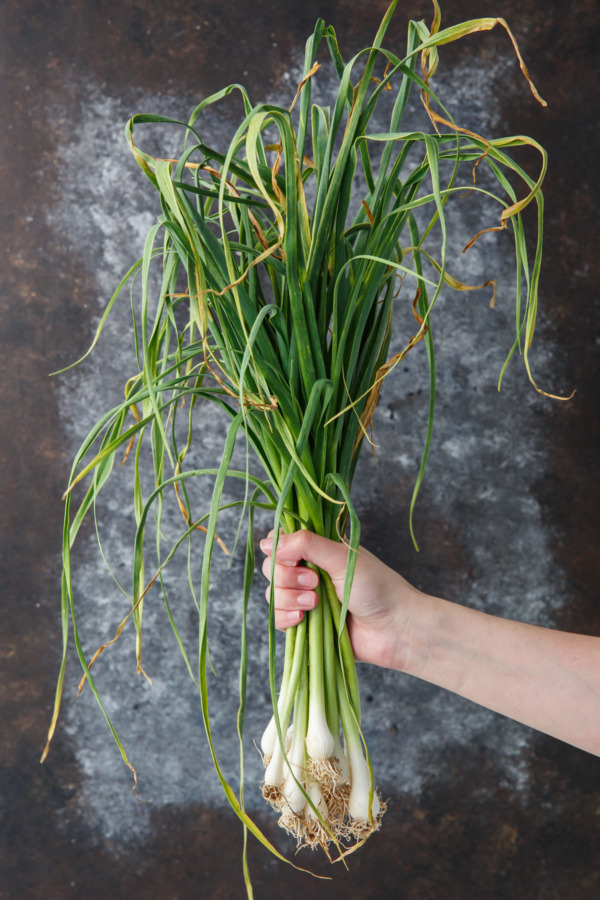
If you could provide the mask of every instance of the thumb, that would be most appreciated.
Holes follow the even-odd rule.
[[[324,570],[332,577],[345,573],[348,551],[343,544],[318,535],[308,530],[300,530],[290,534],[280,535],[277,545],[276,554],[276,561],[291,564],[296,564],[303,560],[311,563]],[[269,537],[261,542],[260,547],[266,555],[271,556],[273,548],[273,538]]]

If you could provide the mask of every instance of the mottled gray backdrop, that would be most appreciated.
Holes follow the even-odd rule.
[[[131,780],[89,691],[75,699],[79,663],[71,652],[61,719],[50,757],[40,766],[60,655],[59,589],[62,503],[71,458],[95,418],[121,398],[123,380],[133,372],[128,297],[123,298],[92,357],[64,377],[47,377],[85,351],[112,290],[137,256],[158,211],[156,196],[137,168],[123,138],[123,125],[134,112],[157,112],[184,120],[198,101],[231,81],[246,83],[252,98],[289,105],[301,72],[304,42],[319,15],[335,26],[346,58],[370,41],[387,3],[361,0],[288,2],[64,2],[5,0],[1,14],[3,291],[0,325],[2,390],[0,585],[1,722],[0,899],[137,898],[148,900],[242,897],[241,827],[221,795],[206,748],[196,690],[183,666],[158,593],[145,604],[145,664],[154,686],[136,676],[132,637],[127,634],[97,662],[97,680],[140,778],[141,805],[130,791]],[[570,403],[551,402],[531,389],[520,360],[514,359],[499,395],[495,385],[513,332],[513,256],[508,234],[486,234],[464,258],[460,248],[495,212],[473,198],[449,209],[452,274],[472,284],[496,277],[499,297],[491,311],[488,292],[442,295],[434,322],[438,353],[437,417],[430,461],[416,514],[419,555],[410,544],[407,512],[425,428],[427,383],[424,349],[418,347],[386,382],[373,423],[377,454],[364,449],[354,489],[366,545],[421,588],[480,609],[553,627],[600,634],[597,551],[598,349],[597,90],[598,6],[590,0],[563,2],[449,0],[443,7],[443,26],[487,14],[508,18],[548,109],[538,107],[521,77],[507,35],[499,29],[444,49],[434,88],[462,125],[492,136],[529,133],[549,149],[544,275],[532,362],[539,385],[554,393],[578,392]],[[382,829],[343,869],[309,853],[297,859],[333,881],[319,881],[277,862],[252,840],[250,862],[257,897],[462,899],[473,898],[591,900],[600,896],[600,763],[597,759],[399,673],[361,666],[365,727],[378,783],[390,804]],[[213,722],[224,767],[236,786],[237,747],[235,725],[241,559],[215,567],[210,633],[214,639]],[[104,566],[92,525],[84,529],[75,556],[74,586],[86,653],[111,637],[128,604]],[[251,610],[250,705],[247,724],[247,806],[284,854],[294,850],[259,797],[260,762],[253,746],[269,716],[263,586],[259,574]],[[99,535],[115,576],[128,588],[133,519],[126,466],[104,493],[98,509]],[[183,557],[167,577],[183,640],[193,649],[196,625]],[[196,460],[207,466],[218,460],[226,423],[202,406]],[[231,135],[240,108],[229,101],[206,114],[201,128],[218,145]],[[409,17],[431,19],[427,2],[399,7],[385,44],[400,53]],[[313,80],[316,99],[327,104],[335,83],[326,64]],[[412,333],[405,301],[399,300],[394,350]],[[174,135],[151,132],[145,145],[175,153]],[[408,112],[408,125],[424,126],[417,99]],[[209,498],[209,483],[198,487],[198,504]],[[227,538],[235,531],[234,519],[222,523]],[[534,154],[521,159],[535,173]]]

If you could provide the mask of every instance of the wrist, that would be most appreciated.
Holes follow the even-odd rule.
[[[410,638],[410,653],[407,666],[404,671],[428,682],[464,696],[469,696],[468,684],[473,678],[473,674],[484,656],[490,656],[489,650],[496,643],[492,633],[495,624],[500,621],[489,615],[437,597],[421,595],[423,599],[418,608]]]
[[[402,579],[398,592],[398,598],[395,604],[395,612],[388,633],[390,642],[384,663],[374,660],[377,664],[398,670],[422,679],[430,663],[432,656],[436,631],[436,623],[440,614],[439,605],[443,602],[412,587]]]
[[[394,668],[408,675],[412,675],[416,678],[423,678],[424,673],[431,659],[435,633],[435,621],[437,617],[437,598],[423,593],[415,588],[411,588],[409,596],[404,598],[401,609],[402,613],[402,619],[398,624],[396,640],[396,652],[394,662]]]

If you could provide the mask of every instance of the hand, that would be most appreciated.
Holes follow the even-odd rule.
[[[348,628],[356,660],[402,670],[594,754],[600,755],[600,637],[557,631],[497,617],[455,603],[421,593],[366,550],[360,548],[349,605]],[[300,622],[305,610],[316,607],[319,574],[299,564],[304,560],[329,573],[339,599],[342,595],[348,549],[344,545],[305,531],[279,536],[274,574],[275,588],[275,624],[280,630]],[[262,570],[269,579],[271,570],[272,538],[260,543],[267,556]]]
[[[405,669],[410,651],[411,618],[417,606],[426,598],[391,569],[364,548],[360,548],[349,602],[347,624],[354,654],[357,661],[368,662],[388,668]],[[281,630],[300,623],[306,610],[312,609],[318,604],[318,572],[299,564],[303,561],[312,563],[329,574],[340,601],[342,597],[348,550],[343,544],[304,530],[279,537],[274,575],[275,593],[275,626]],[[260,543],[266,557],[263,566],[263,573],[269,580],[271,575],[272,535]],[[267,599],[270,594],[270,585],[266,591]]]

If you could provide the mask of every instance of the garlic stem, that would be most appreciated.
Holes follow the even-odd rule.
[[[336,760],[338,769],[340,774],[338,780],[338,784],[346,784],[350,779],[351,775],[349,762],[346,754],[343,750],[339,734],[334,735],[334,748],[331,756]]]
[[[328,812],[326,803],[322,792],[317,782],[312,779],[307,788],[307,792],[310,800],[320,816],[326,821]],[[306,817],[318,822],[318,817],[310,803],[306,802],[304,812]]]
[[[296,629],[292,628],[286,630],[286,638],[284,664],[280,690],[277,707],[282,731],[287,727],[287,720],[283,722],[282,717],[286,707],[286,701],[288,693],[293,664],[296,635]],[[261,749],[264,757],[269,757],[273,754],[275,745],[277,741],[277,727],[275,716],[273,714],[261,738]]]
[[[334,738],[330,730],[328,725],[324,707],[316,700],[311,697],[309,712],[309,719],[306,740],[306,749],[312,760],[328,759],[332,757],[334,749]]]
[[[363,754],[362,743],[358,725],[355,719],[347,696],[340,666],[338,664],[337,669],[338,698],[341,718],[344,731],[347,754],[350,768],[351,784],[348,802],[348,813],[353,820],[360,823],[365,823],[375,820],[380,811],[380,802],[377,794],[373,786],[372,773],[369,765]]]
[[[266,768],[264,782],[266,787],[273,787],[280,788],[284,779],[284,758],[282,749],[278,740],[275,745],[269,762]]]
[[[325,699],[324,664],[323,655],[324,617],[324,603],[320,601],[316,608],[309,613],[309,677],[310,697],[308,731],[306,741],[306,749],[312,760],[330,759],[334,746],[334,739],[327,722]]]
[[[284,810],[300,817],[305,804],[305,795],[303,789],[306,750],[305,745],[308,705],[308,690],[305,667],[298,689],[294,709],[294,715],[293,732],[291,746],[284,767],[287,772],[284,779],[282,791],[284,799],[282,806]]]
[[[368,803],[371,791],[371,774],[360,745],[352,741],[348,748],[351,777],[351,789],[348,804],[348,811],[351,818],[358,822],[367,822],[376,818],[380,810],[380,803],[377,793],[373,791],[372,802]]]

